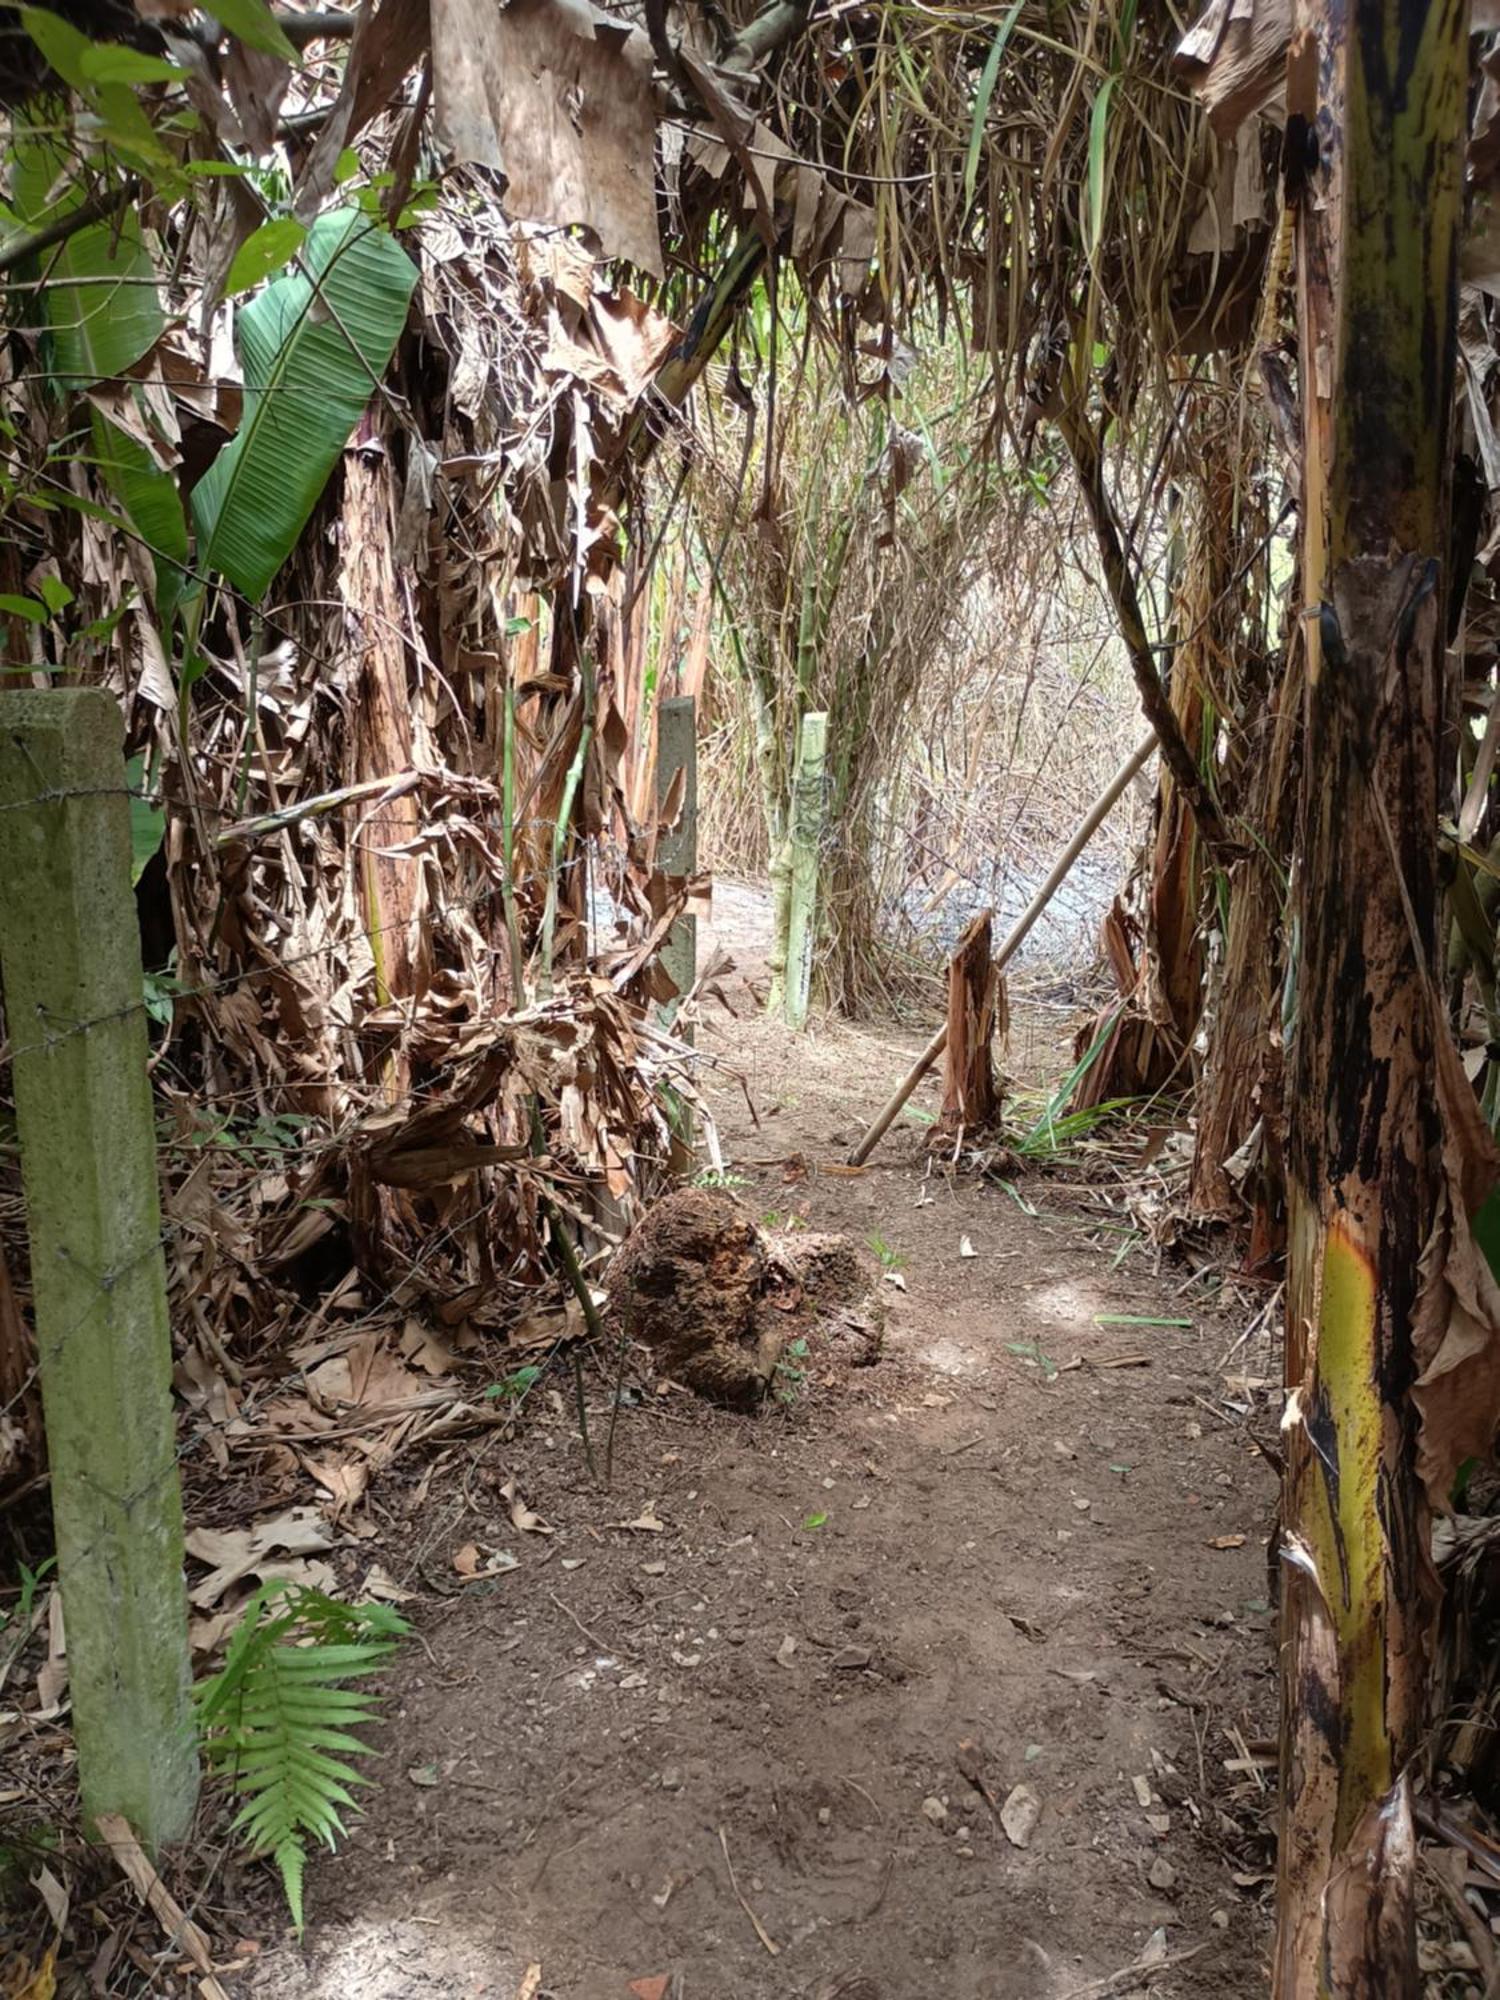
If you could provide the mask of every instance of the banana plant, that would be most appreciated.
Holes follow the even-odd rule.
[[[414,263],[382,226],[361,208],[344,208],[318,217],[297,257],[297,269],[276,280],[240,310],[234,331],[246,378],[241,429],[193,490],[191,500],[199,569],[218,572],[253,601],[260,599],[291,552],[371,396],[382,393],[382,380],[405,321],[417,274]]]

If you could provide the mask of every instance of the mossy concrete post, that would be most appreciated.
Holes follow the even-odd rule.
[[[697,871],[697,815],[696,700],[691,696],[663,698],[658,713],[657,793],[660,812],[678,792],[678,805],[672,825],[661,832],[656,849],[657,872],[673,878],[691,877]],[[677,987],[679,997],[667,1003],[662,1012],[669,1023],[675,1020],[682,998],[695,984],[697,965],[697,919],[685,912],[670,929],[660,949],[660,962]]]
[[[56,1541],[84,1815],[121,1813],[150,1850],[185,1835],[200,1775],[191,1707],[181,1504],[171,1392],[171,1359],[139,936],[131,876],[132,848],[119,704],[104,689],[0,693],[0,966],[13,1071]]]

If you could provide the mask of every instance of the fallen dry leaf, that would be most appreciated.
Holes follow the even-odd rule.
[[[457,1364],[457,1357],[452,1347],[442,1336],[425,1327],[416,1319],[408,1319],[400,1340],[400,1347],[403,1354],[413,1365],[434,1376],[444,1376]]]
[[[554,1532],[539,1515],[528,1508],[518,1493],[516,1480],[513,1476],[501,1486],[500,1493],[507,1503],[512,1524],[518,1531],[550,1535]]]
[[[664,1532],[666,1524],[655,1515],[655,1500],[649,1500],[639,1516],[629,1521],[621,1521],[611,1524],[615,1528],[627,1531],[658,1533]]]
[[[38,1673],[37,1686],[39,1705],[37,1720],[46,1720],[60,1714],[68,1683],[68,1672],[62,1602],[60,1593],[55,1587],[50,1593],[47,1606],[48,1632],[48,1655]]]
[[[572,1331],[566,1314],[559,1310],[544,1310],[525,1315],[512,1326],[507,1337],[508,1347],[518,1351],[555,1346]]]
[[[7,2000],[54,2000],[56,1989],[55,1971],[56,1945],[49,1946],[34,1970],[28,1971],[23,1961],[14,1975],[16,1983],[6,1987]]]
[[[1206,1545],[1215,1550],[1230,1550],[1244,1546],[1247,1538],[1244,1534],[1231,1534],[1210,1538]]]
[[[243,1613],[243,1600],[237,1600],[211,1614],[191,1619],[189,1625],[190,1648],[194,1654],[212,1656],[220,1650],[238,1624]]]
[[[46,1865],[42,1864],[31,1879],[32,1885],[40,1894],[57,1932],[61,1934],[66,1931],[70,1904],[69,1892]]]
[[[360,1599],[372,1599],[397,1604],[413,1600],[417,1593],[400,1585],[383,1566],[377,1563],[373,1565],[364,1578],[358,1594]]]
[[[669,1976],[661,1975],[630,1981],[628,1988],[629,1993],[637,1996],[637,2000],[666,2000],[670,1982]]]
[[[485,1551],[478,1543],[468,1543],[454,1553],[453,1568],[466,1582],[506,1573],[519,1567],[519,1560],[507,1551],[493,1550]]]
[[[334,1547],[337,1536],[318,1510],[308,1507],[296,1507],[245,1528],[225,1530],[204,1527],[191,1530],[184,1539],[187,1553],[211,1567],[211,1573],[190,1592],[190,1603],[202,1610],[210,1609],[233,1584],[248,1576],[284,1575],[288,1565],[278,1560],[278,1553],[302,1556]]]
[[[175,1950],[186,1955],[204,1976],[197,1989],[205,2000],[222,2000],[225,1991],[214,1976],[213,1958],[207,1935],[170,1893],[122,1815],[101,1812],[96,1815],[95,1825],[102,1840],[141,1901],[155,1915]]]
[[[533,1962],[528,1965],[514,2000],[534,2000],[541,1987],[542,1975],[542,1965],[538,1962]]]
[[[298,1455],[305,1469],[333,1499],[335,1519],[358,1503],[368,1487],[371,1471],[369,1459],[361,1458],[316,1460],[306,1453]]]

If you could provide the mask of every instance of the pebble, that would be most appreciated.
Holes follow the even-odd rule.
[[[683,1780],[681,1772],[674,1767],[669,1767],[662,1772],[660,1782],[663,1790],[673,1792],[682,1790]]]
[[[1177,1882],[1177,1870],[1163,1857],[1158,1856],[1151,1864],[1147,1872],[1147,1879],[1152,1887],[1163,1892],[1171,1891]]]
[[[923,1800],[921,1810],[925,1817],[934,1825],[941,1825],[947,1820],[947,1809],[942,1800],[934,1795],[930,1795]]]
[[[1223,1908],[1213,1910],[1210,1919],[1212,1927],[1219,1930],[1226,1930],[1229,1925],[1229,1915]]]

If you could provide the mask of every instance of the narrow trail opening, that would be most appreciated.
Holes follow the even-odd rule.
[[[891,1066],[868,1034],[829,1025],[797,1040],[747,1012],[705,1025],[705,1051],[749,1075],[759,1128],[727,1069],[709,1087],[744,1202],[759,1216],[844,1232],[863,1246],[891,1316],[879,1365],[808,1378],[756,1418],[720,1413],[682,1394],[647,1395],[621,1413],[612,1492],[591,1485],[561,1397],[511,1445],[453,1457],[391,1504],[391,1564],[422,1596],[384,1737],[383,1784],[341,1855],[314,1868],[309,1953],[268,1955],[255,1991],[355,2000],[417,1995],[666,2000],[915,2000],[1067,2000],[1067,1996],[1259,1993],[1268,1938],[1270,1744],[1275,1702],[1265,1546],[1275,1481],[1224,1405],[1223,1355],[1243,1326],[1190,1271],[1106,1231],[1080,1185],[1039,1177],[1015,1189],[927,1172],[908,1135],[862,1173],[817,1171],[886,1089]],[[453,1554],[469,1544],[517,1559],[491,1579],[462,1583]],[[508,1480],[554,1532],[517,1532],[501,1488]]]

